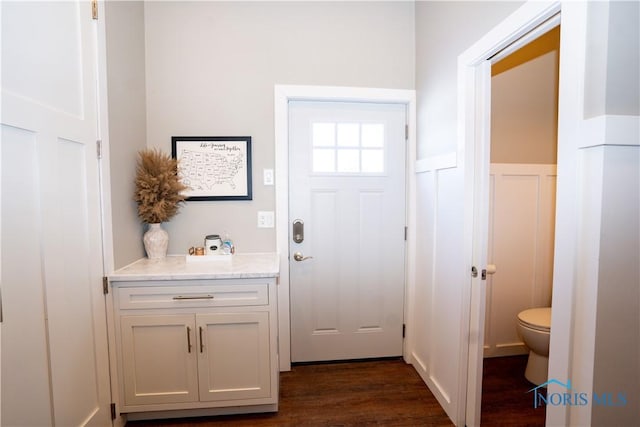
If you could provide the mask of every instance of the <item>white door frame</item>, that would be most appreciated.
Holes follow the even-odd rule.
[[[575,285],[574,258],[576,247],[575,230],[572,219],[576,218],[574,204],[577,187],[575,176],[576,154],[575,129],[582,116],[581,108],[582,100],[576,91],[582,81],[580,55],[584,55],[585,6],[559,2],[543,2],[529,1],[458,57],[458,157],[465,166],[465,206],[474,207],[465,211],[465,258],[480,271],[486,268],[486,239],[474,232],[484,217],[488,198],[484,198],[488,170],[490,103],[490,60],[496,55],[532,40],[531,34],[541,35],[541,30],[546,24],[546,31],[561,22],[558,142],[558,175],[553,300],[552,329],[553,333],[550,357],[550,377],[566,379],[570,377],[571,364],[570,343],[573,293]],[[461,406],[458,420],[465,420],[467,426],[479,425],[481,406],[483,345],[484,325],[484,305],[487,288],[479,282],[467,287],[462,315],[469,315],[469,330],[463,336],[469,340],[463,344],[463,360],[468,360],[468,365],[460,368],[467,372],[461,376],[460,390],[466,390],[466,402]],[[568,409],[561,405],[547,407],[547,424],[562,425],[566,423]],[[544,23],[553,19],[559,20],[554,23]]]
[[[276,228],[277,250],[280,262],[280,273],[278,289],[279,360],[281,372],[291,370],[291,358],[289,268],[289,221],[288,217],[289,201],[289,168],[288,164],[289,144],[289,101],[309,101],[365,102],[406,104],[407,108],[408,132],[407,185],[407,224],[410,230],[415,230],[415,174],[416,152],[416,98],[414,90],[341,87],[283,85],[274,85],[275,139],[275,185],[276,207]],[[406,259],[405,324],[410,317],[408,311],[410,306],[406,302],[414,287],[414,275],[415,239],[408,232]],[[412,343],[405,340],[403,354],[411,354],[407,350]]]

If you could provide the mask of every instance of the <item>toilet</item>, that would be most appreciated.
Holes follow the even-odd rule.
[[[548,380],[548,364],[550,333],[551,317],[551,307],[544,308],[535,308],[524,310],[518,314],[518,321],[517,328],[518,332],[525,344],[530,349],[528,361],[525,372],[525,378],[532,383],[539,386]]]

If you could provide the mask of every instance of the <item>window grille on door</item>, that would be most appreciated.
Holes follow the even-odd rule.
[[[385,173],[385,123],[337,122],[314,122],[312,126],[312,171],[316,174],[381,174]]]

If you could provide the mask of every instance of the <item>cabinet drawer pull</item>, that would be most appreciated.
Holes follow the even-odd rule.
[[[188,349],[188,353],[191,353],[192,346],[191,341],[191,328],[189,327],[187,327],[187,339]]]
[[[203,347],[204,349],[203,342],[203,328],[201,327],[199,327],[199,332],[200,348],[200,352],[203,353]]]
[[[214,299],[213,295],[193,296],[185,296],[179,295],[173,297],[173,300],[193,300],[210,299]]]

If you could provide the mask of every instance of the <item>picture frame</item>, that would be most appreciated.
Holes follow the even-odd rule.
[[[252,178],[251,145],[252,140],[250,136],[234,136],[228,137],[206,136],[172,136],[172,157],[178,160],[178,174],[182,183],[190,188],[183,193],[188,201],[252,200]]]

